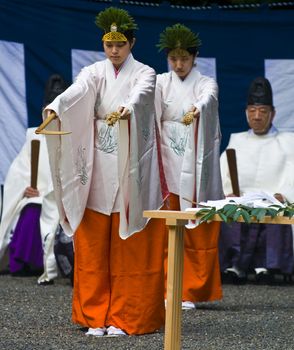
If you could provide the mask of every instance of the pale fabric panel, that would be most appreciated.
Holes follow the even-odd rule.
[[[28,121],[26,101],[24,46],[18,43],[0,40],[0,107],[0,184],[3,184],[8,170],[11,163],[18,153],[24,143]]]
[[[294,60],[286,59],[265,59],[265,75],[271,83],[273,91],[273,95],[274,105],[276,109],[276,115],[274,120],[274,124],[279,130],[284,131],[294,131],[294,64]]]
[[[195,61],[197,69],[199,70],[202,75],[205,75],[213,78],[216,80],[217,80],[216,69],[216,59],[214,58],[207,58],[197,57]]]
[[[84,50],[73,49],[71,50],[72,64],[72,75],[73,81],[79,73],[83,67],[90,65],[98,61],[104,60],[105,58],[105,53],[100,51],[94,51]]]

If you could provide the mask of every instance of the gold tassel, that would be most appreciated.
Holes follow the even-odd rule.
[[[105,121],[108,126],[114,126],[117,121],[121,118],[121,113],[117,112],[114,112],[107,114],[105,118]]]
[[[194,118],[194,112],[190,112],[192,111],[185,113],[184,117],[183,115],[182,123],[186,125],[187,126],[191,124],[193,122]]]

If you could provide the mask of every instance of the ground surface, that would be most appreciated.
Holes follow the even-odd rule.
[[[227,284],[223,285],[224,299],[219,302],[198,304],[196,310],[183,312],[182,333],[182,349],[209,350],[219,349],[258,350],[287,350],[294,349],[294,285],[256,285],[251,283],[244,285],[235,285]],[[115,349],[126,350],[146,349],[150,350],[163,349],[163,332],[149,335],[114,338],[101,338],[87,337],[81,329],[71,323],[71,296],[72,290],[68,281],[64,279],[57,279],[54,285],[44,287],[36,286],[36,277],[13,277],[4,274],[0,278],[0,350],[31,350],[35,349],[78,350],[111,350]]]

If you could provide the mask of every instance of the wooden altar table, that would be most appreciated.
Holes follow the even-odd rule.
[[[166,312],[164,350],[181,350],[181,334],[182,312],[182,290],[183,268],[184,242],[184,227],[188,222],[190,220],[195,220],[196,211],[179,211],[157,210],[152,210],[148,211],[144,211],[142,216],[149,218],[164,219],[169,230],[168,245],[167,297]],[[265,217],[258,223],[277,224],[294,224],[294,218],[289,219],[288,217],[278,216],[274,218],[269,217]],[[215,215],[212,219],[212,221],[222,221],[218,215]],[[245,222],[241,217],[237,222]],[[258,222],[253,220],[250,222]]]

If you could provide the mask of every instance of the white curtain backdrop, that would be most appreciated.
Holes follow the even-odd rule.
[[[105,59],[105,53],[100,51],[96,51],[82,50],[73,49],[71,50],[72,64],[72,75],[73,81],[79,73],[83,67],[90,65],[97,61],[101,61],[101,60]]]
[[[294,60],[282,59],[265,59],[265,75],[271,83],[273,91],[273,95],[274,105],[276,109],[276,115],[273,123],[279,130],[284,131],[294,131]]]
[[[207,58],[197,57],[195,63],[196,61],[196,66],[198,70],[199,70],[201,74],[214,78],[216,80],[217,80],[216,67],[216,59],[214,58]]]
[[[23,44],[13,42],[3,41],[0,40],[0,184],[3,184],[10,165],[13,160],[19,152],[25,140],[25,136],[28,123],[26,101],[25,75],[24,58],[24,48]]]

